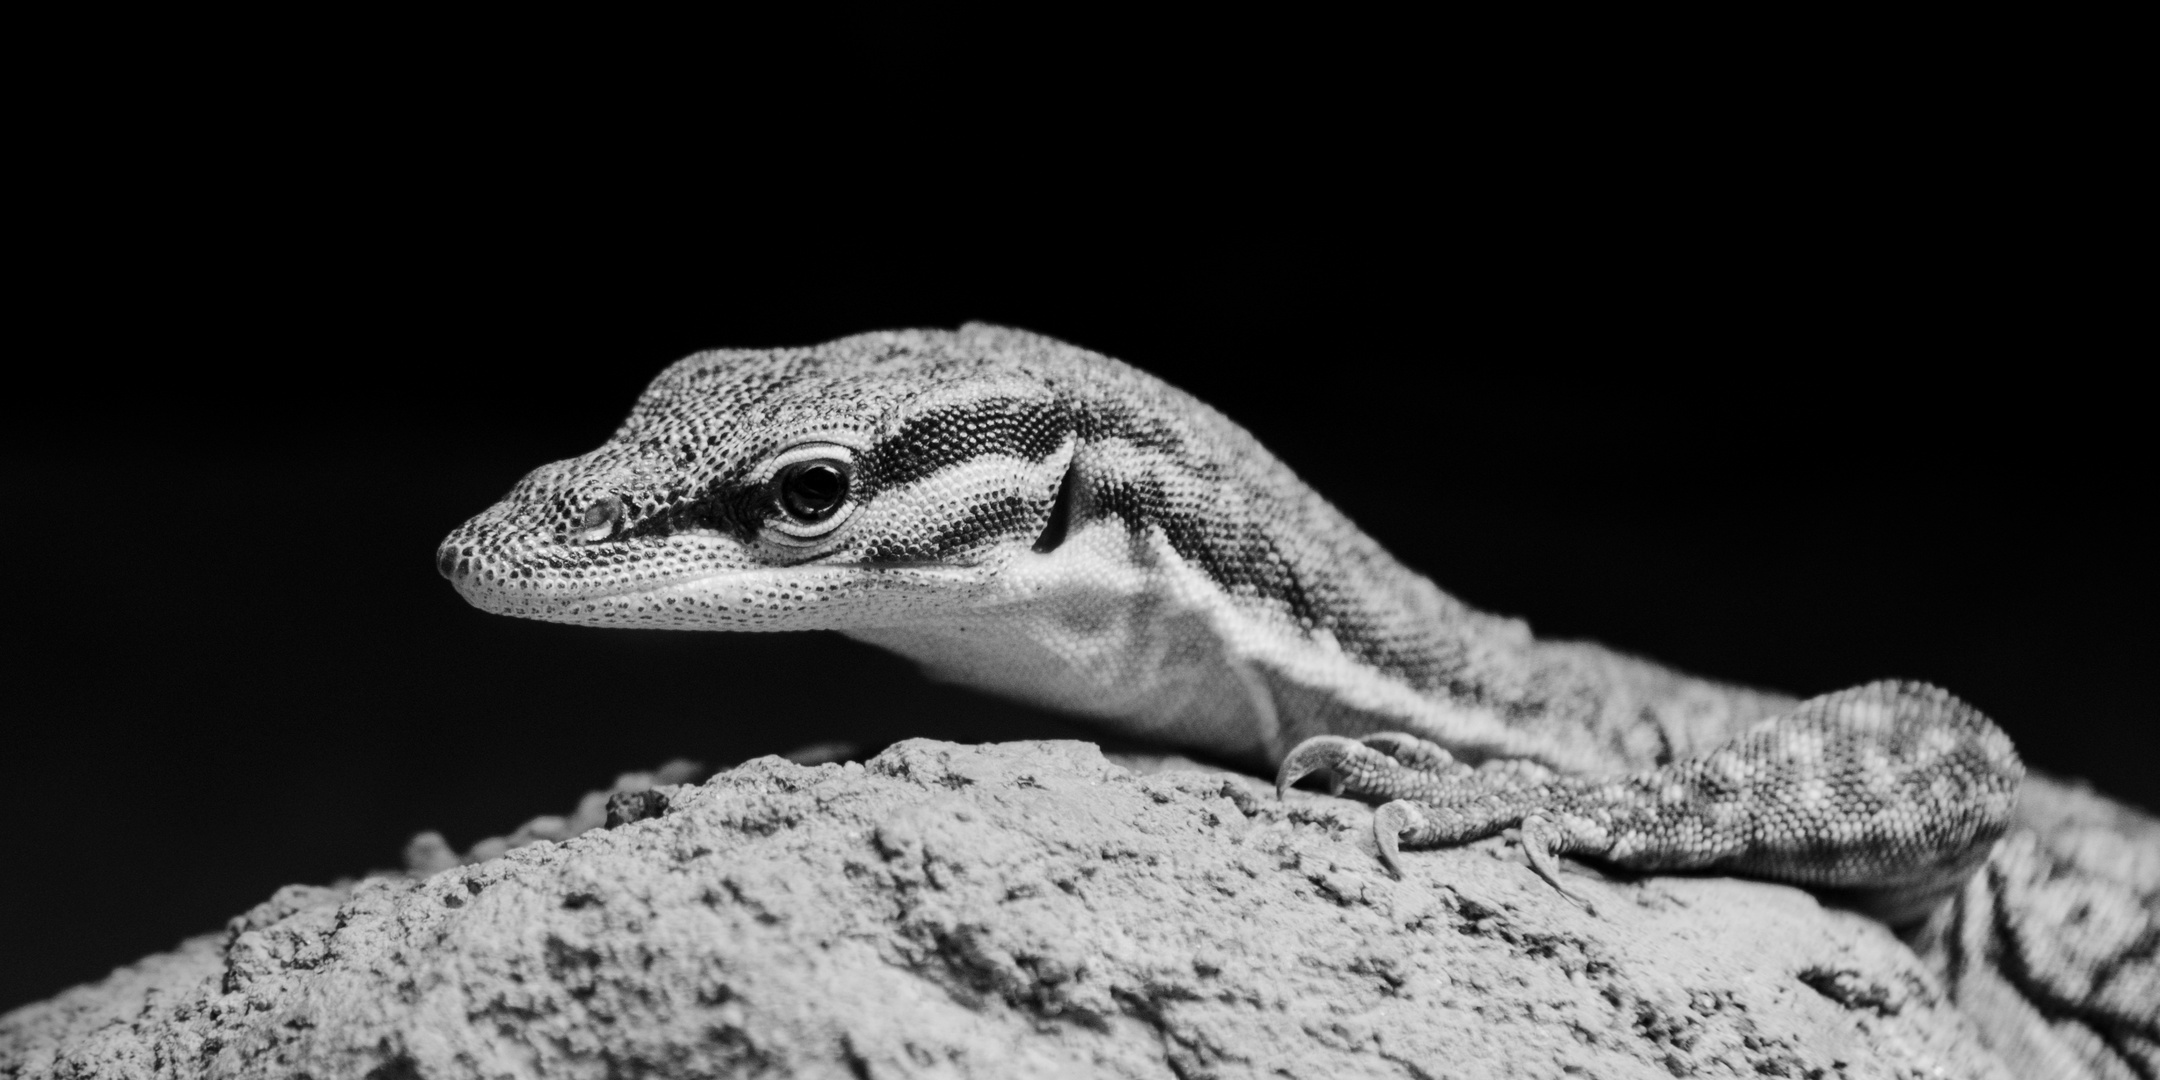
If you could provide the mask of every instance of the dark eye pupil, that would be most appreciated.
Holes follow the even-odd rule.
[[[824,463],[811,463],[790,469],[782,479],[780,487],[780,499],[784,509],[795,518],[814,521],[830,516],[844,502],[847,492],[847,477],[837,466]]]

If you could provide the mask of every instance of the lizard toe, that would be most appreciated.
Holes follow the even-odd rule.
[[[1563,897],[1594,917],[1598,915],[1597,909],[1589,899],[1569,887],[1562,881],[1556,853],[1571,846],[1560,824],[1544,814],[1534,813],[1524,818],[1520,827],[1520,841],[1532,869]]]
[[[1402,880],[1405,876],[1400,851],[1400,840],[1406,834],[1419,832],[1428,828],[1426,816],[1417,803],[1407,800],[1396,800],[1378,807],[1374,814],[1374,839],[1381,859],[1395,877]]]
[[[1308,775],[1326,769],[1333,774],[1349,755],[1363,749],[1363,745],[1355,740],[1341,736],[1323,735],[1309,738],[1300,743],[1286,755],[1278,771],[1276,786],[1279,798],[1283,797],[1294,783]]]

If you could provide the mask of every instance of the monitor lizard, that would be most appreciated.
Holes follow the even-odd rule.
[[[874,332],[807,348],[699,352],[660,373],[604,447],[536,470],[438,547],[437,568],[475,606],[501,614],[578,624],[752,631],[830,629],[915,659],[933,676],[1068,713],[1123,735],[1276,772],[1279,788],[1321,772],[1341,791],[1382,804],[1372,817],[1379,856],[1400,873],[1403,848],[1458,843],[1516,828],[1533,870],[1573,902],[1593,905],[1563,880],[1555,855],[1583,856],[1635,870],[1719,870],[1805,885],[1900,927],[1963,996],[2006,1015],[1987,1019],[2037,1068],[2113,1056],[2154,1074],[2157,904],[2152,874],[2097,873],[2055,844],[2015,841],[2025,771],[2007,735],[1975,709],[1935,686],[1886,681],[1805,700],[1694,677],[1588,643],[1537,640],[1524,622],[1472,610],[1390,555],[1232,421],[1200,401],[1122,362],[1024,331],[972,324],[957,331]],[[2098,968],[2088,940],[2052,945],[2042,915],[2001,914],[2008,878],[2058,881],[2074,870],[2114,922]],[[2134,852],[2160,837],[2131,829]]]

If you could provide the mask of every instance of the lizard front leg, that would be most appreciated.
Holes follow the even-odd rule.
[[[1639,870],[1725,870],[1824,889],[1847,890],[1869,911],[1894,923],[1912,919],[1963,882],[2009,824],[2024,770],[2008,738],[1981,713],[1943,691],[1923,684],[1884,682],[1811,699],[1784,715],[1764,721],[1701,757],[1678,760],[1655,769],[1611,778],[1563,776],[1529,763],[1497,762],[1474,769],[1455,761],[1442,747],[1400,734],[1356,740],[1327,736],[1306,740],[1286,756],[1277,780],[1281,790],[1308,773],[1326,769],[1347,794],[1384,802],[1374,816],[1381,858],[1401,874],[1400,848],[1468,842],[1518,825],[1532,868],[1571,900],[1589,905],[1559,880],[1555,855],[1579,855]]]

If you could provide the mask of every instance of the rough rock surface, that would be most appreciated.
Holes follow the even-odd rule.
[[[699,785],[664,786],[661,815],[461,864],[423,841],[412,856],[435,873],[372,877],[347,888],[288,887],[216,933],[0,1018],[0,1077],[593,1077],[704,1076],[970,1077],[2007,1076],[1925,966],[1881,926],[1787,886],[1703,876],[1607,880],[1576,867],[1600,915],[1586,915],[1534,876],[1504,840],[1410,856],[1410,878],[1393,881],[1374,858],[1366,806],[1305,792],[1280,803],[1255,780],[1192,770],[1134,773],[1080,742],[972,746],[910,740],[863,764],[809,766],[761,758]]]

